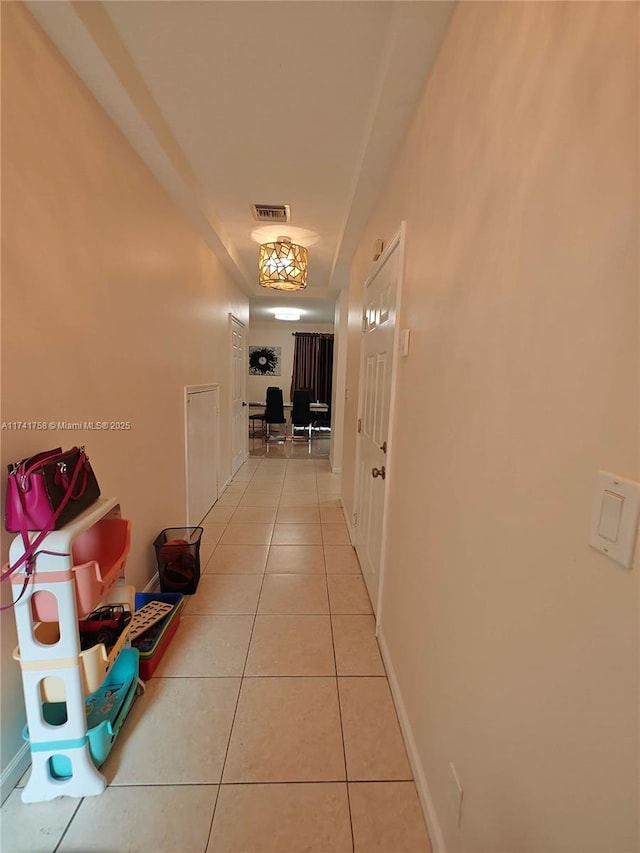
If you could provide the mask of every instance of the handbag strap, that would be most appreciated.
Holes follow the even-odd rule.
[[[30,582],[33,572],[28,572],[25,577],[22,588],[19,595],[12,603],[8,605],[0,606],[0,612],[5,610],[11,609],[17,605],[24,595]]]
[[[26,525],[24,508],[20,489],[17,490],[23,511],[20,515],[20,531],[25,549],[23,555],[11,566],[5,571],[0,574],[0,583],[10,577],[18,568],[24,564],[26,573],[30,575],[33,570],[38,549],[46,537],[54,528],[57,520],[70,499],[81,469],[82,469],[86,455],[82,450],[71,479],[61,502],[57,509],[53,512],[46,524],[33,541],[29,540],[29,532]]]
[[[17,605],[24,595],[34,573],[31,568],[27,567],[25,570],[25,577],[21,591],[17,598],[9,605],[0,606],[0,612],[11,609]],[[54,556],[69,556],[69,554],[61,552],[55,552],[46,550],[42,550],[37,552],[37,553],[34,557],[42,553]]]
[[[83,476],[82,483],[79,490],[77,494],[70,494],[70,500],[79,500],[83,496],[87,486],[88,476],[87,463],[87,458],[83,451],[81,453],[82,470]]]

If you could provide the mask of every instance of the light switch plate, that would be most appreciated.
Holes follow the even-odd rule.
[[[629,569],[632,564],[640,510],[640,483],[617,476],[605,471],[599,471],[592,515],[589,544]]]

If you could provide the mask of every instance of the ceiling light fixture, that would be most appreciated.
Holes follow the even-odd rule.
[[[301,316],[300,312],[290,309],[274,309],[274,315],[275,319],[287,321],[299,321]]]
[[[304,289],[306,285],[308,262],[308,253],[305,247],[292,243],[289,237],[280,236],[276,241],[262,244],[259,249],[259,282],[261,286],[273,289],[292,291]]]

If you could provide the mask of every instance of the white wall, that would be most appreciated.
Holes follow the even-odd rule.
[[[294,345],[294,332],[305,332],[334,333],[334,324],[306,324],[275,320],[269,322],[251,323],[248,334],[248,342],[250,346],[258,346],[281,347],[281,376],[261,376],[249,375],[247,362],[247,397],[249,401],[261,402],[265,400],[267,387],[272,386],[282,387],[283,393],[284,402],[290,401],[290,390],[292,378]]]
[[[391,508],[381,628],[414,742],[422,792],[430,791],[432,839],[450,851],[610,852],[638,850],[638,643],[640,558],[627,570],[587,545],[597,470],[601,468],[640,480],[639,427],[638,132],[638,3],[460,3],[412,126],[362,239],[352,268],[350,341],[343,474],[345,511],[352,511],[362,281],[370,271],[370,248],[375,238],[389,239],[402,219],[408,223],[401,327],[411,328],[411,355],[399,362],[395,440],[388,457]],[[450,799],[450,762],[464,787],[463,822],[458,829]]]
[[[248,300],[228,278],[218,261],[185,221],[158,183],[20,3],[2,5],[2,159],[2,419],[6,421],[130,421],[130,431],[3,431],[1,466],[52,446],[85,443],[104,494],[120,497],[123,515],[132,520],[132,545],[127,567],[127,582],[143,589],[156,570],[152,541],[162,528],[185,523],[184,385],[220,382],[222,482],[230,476],[230,354],[229,311],[248,322]],[[2,772],[22,746],[21,731],[24,715],[19,667],[10,657],[16,642],[13,612],[2,612]],[[2,534],[2,561],[6,560],[10,536]],[[7,584],[2,584],[2,603],[11,599]]]

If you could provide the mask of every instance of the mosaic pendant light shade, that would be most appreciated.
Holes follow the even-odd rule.
[[[308,252],[305,247],[292,243],[288,237],[278,237],[277,241],[262,244],[259,249],[259,282],[261,286],[273,289],[292,291],[304,289],[306,285],[308,262]]]

